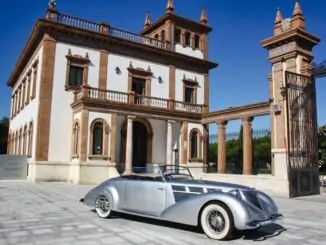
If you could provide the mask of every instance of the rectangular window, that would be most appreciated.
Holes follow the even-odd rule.
[[[135,77],[133,77],[132,82],[132,91],[134,91],[136,95],[145,95],[146,84],[146,80],[141,78]]]
[[[184,96],[185,100],[184,102],[190,103],[194,103],[194,88],[192,87],[186,86],[185,89],[185,94]]]
[[[79,66],[75,66],[71,65],[70,67],[69,76],[69,86],[72,87],[77,87],[81,86],[83,82],[83,78],[84,68]]]

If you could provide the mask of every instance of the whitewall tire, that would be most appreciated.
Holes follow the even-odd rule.
[[[95,208],[97,215],[101,218],[108,218],[110,216],[111,212],[111,208],[109,200],[110,199],[103,195],[102,195],[98,197],[97,196],[95,203]]]
[[[223,204],[219,203],[211,203],[204,207],[201,214],[200,219],[200,223],[202,228],[204,232],[209,238],[217,240],[225,240],[229,239],[232,235],[234,231],[234,224],[233,217],[231,213],[227,207]]]

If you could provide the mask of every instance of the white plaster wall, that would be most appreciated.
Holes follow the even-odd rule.
[[[178,150],[178,151],[179,165],[180,163],[180,152],[181,132],[181,122],[175,122],[173,125],[173,150]],[[173,165],[175,163],[175,159],[176,155],[175,151],[173,151],[172,161]]]
[[[13,95],[18,86],[25,77],[27,73],[30,69],[35,60],[38,59],[39,63],[37,72],[36,89],[36,94],[34,99],[30,100],[29,104],[24,106],[24,107],[14,118],[10,120],[10,131],[13,132],[18,131],[21,127],[28,126],[31,121],[33,122],[33,138],[32,155],[30,160],[34,161],[35,157],[36,137],[37,133],[38,113],[39,101],[40,85],[40,81],[42,72],[43,52],[43,46],[41,45],[35,52],[25,68],[22,73],[17,82],[12,90]],[[33,76],[30,81],[33,82]],[[30,91],[32,94],[32,85]]]
[[[89,149],[90,143],[90,132],[91,134],[90,128],[93,121],[97,119],[103,119],[109,126],[111,129],[111,114],[105,113],[95,112],[91,112],[90,110],[89,114],[88,129],[89,127],[88,134],[87,151],[87,155],[90,155]],[[108,148],[107,151],[109,154],[110,144],[110,139],[112,131],[111,133],[110,131],[107,144]]]
[[[125,117],[123,116],[117,116],[116,127],[116,154],[116,162],[119,163],[121,162],[121,156],[120,158],[121,148],[121,132],[122,126],[125,120]]]
[[[194,57],[201,59],[203,59],[203,57],[204,57],[202,52],[198,49],[193,50],[191,47],[184,47],[180,44],[176,44],[175,47],[175,51],[182,54]]]
[[[153,130],[153,142],[152,163],[157,164],[165,164],[166,162],[167,144],[167,121],[150,119],[152,120],[150,120]],[[174,149],[178,149],[178,145],[181,134],[181,123],[177,122],[174,122],[172,126],[172,150]],[[175,158],[175,156],[173,152],[173,163]]]
[[[196,79],[198,83],[197,92],[197,104],[203,104],[204,102],[204,75],[199,74],[192,72],[187,71],[179,69],[176,69],[175,74],[175,100],[178,101],[183,101],[183,82],[184,74],[187,79]]]
[[[108,59],[107,84],[107,89],[110,90],[123,92],[127,93],[128,87],[128,72],[127,68],[129,67],[130,60],[134,68],[141,68],[147,70],[149,66],[153,74],[151,84],[151,96],[161,98],[168,99],[169,95],[169,68],[170,67],[146,61],[139,60],[129,57],[121,56],[113,54],[109,54]],[[115,69],[117,66],[121,70],[121,74],[116,74]],[[163,83],[158,83],[158,77],[161,76]]]
[[[87,52],[91,61],[88,73],[88,84],[93,87],[98,87],[99,69],[99,52],[96,51],[62,43],[57,43],[56,48],[53,86],[51,120],[50,134],[49,153],[49,161],[70,161],[71,144],[72,122],[73,117],[72,110],[70,105],[73,101],[73,95],[72,91],[65,91],[66,67],[66,56],[70,47],[72,55],[78,55],[85,56]]]
[[[159,120],[155,120],[151,119],[150,122],[152,126],[153,132],[153,138],[152,157],[152,161],[153,163],[162,164],[166,162],[166,158],[167,140],[166,142],[167,136],[167,124],[165,121]]]

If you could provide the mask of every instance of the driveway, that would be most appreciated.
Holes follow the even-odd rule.
[[[116,217],[112,219],[103,220],[78,201],[92,186],[79,186],[71,184],[55,183],[32,183],[24,181],[8,182],[0,181],[0,245],[7,244],[15,244],[20,245],[25,244],[58,244],[62,245],[71,244],[83,244],[87,245],[100,244],[134,244],[151,245],[158,244],[185,245],[224,244],[226,243],[210,240],[196,228],[128,216]],[[226,244],[250,244],[254,242],[258,244],[325,244],[326,236],[326,195],[319,196],[307,197],[293,200],[276,198],[281,211],[285,216],[284,220],[256,231],[247,232],[240,234],[233,240]]]

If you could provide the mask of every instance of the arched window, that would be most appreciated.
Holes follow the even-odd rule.
[[[92,156],[101,157],[104,159],[108,159],[108,143],[109,127],[107,123],[104,119],[97,119],[92,122],[90,130],[90,137],[89,152],[90,156],[88,157],[92,158]]]
[[[23,137],[23,144],[22,149],[23,147],[22,154],[23,155],[27,155],[27,154],[26,150],[28,149],[27,146],[27,135],[28,137],[27,132],[28,134],[27,129],[27,125],[24,126]]]
[[[180,43],[181,41],[181,30],[179,29],[175,29],[175,35],[174,39],[175,43]]]
[[[97,122],[94,124],[93,133],[93,149],[92,154],[95,155],[102,155],[103,149],[103,123],[101,122]]]
[[[185,44],[186,46],[190,46],[190,39],[191,37],[190,32],[186,32],[185,35]]]
[[[73,129],[73,156],[77,157],[79,154],[79,149],[80,133],[80,129],[79,122],[77,121],[75,121]]]
[[[202,139],[200,131],[197,129],[193,129],[190,133],[190,159],[195,160],[199,160],[202,158],[201,153],[201,147]]]
[[[18,131],[14,132],[14,136],[13,143],[14,141],[13,146],[13,155],[16,155],[17,153],[17,132]]]
[[[161,41],[164,42],[165,40],[165,30],[162,30],[161,33]]]
[[[157,33],[154,37],[155,39],[159,39],[159,35]]]
[[[199,43],[200,39],[199,35],[195,35],[194,42],[194,48],[197,49],[199,48]]]
[[[33,139],[33,123],[32,120],[29,124],[28,133],[28,149],[27,154],[28,156],[32,156]]]
[[[18,142],[18,155],[22,155],[22,146],[23,145],[22,138],[23,138],[22,127],[19,131]]]
[[[12,133],[10,129],[8,136],[7,143],[7,154],[10,155],[11,154],[12,140]]]

